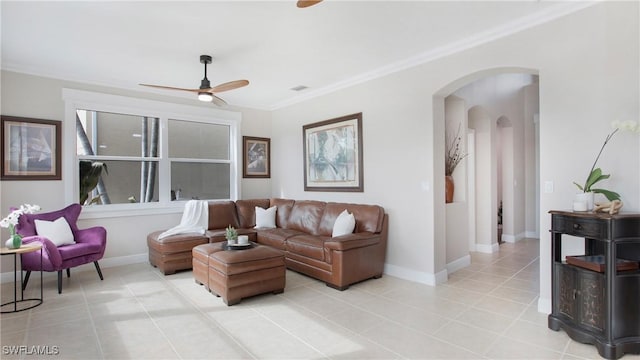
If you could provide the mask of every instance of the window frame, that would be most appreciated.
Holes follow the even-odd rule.
[[[65,117],[62,125],[63,139],[62,158],[63,160],[64,197],[66,203],[77,203],[79,194],[79,182],[78,159],[93,156],[79,156],[76,152],[76,113],[77,109],[160,118],[160,154],[158,158],[159,202],[141,203],[113,204],[94,206],[83,206],[82,218],[99,218],[172,213],[181,212],[186,201],[171,201],[170,196],[171,177],[170,164],[172,160],[168,155],[168,146],[167,127],[169,119],[223,125],[229,126],[229,133],[230,199],[215,199],[219,200],[236,200],[240,197],[241,171],[240,161],[241,139],[240,131],[241,113],[227,110],[177,104],[145,99],[63,88],[62,97],[65,104]],[[105,158],[100,155],[95,158]],[[200,159],[206,162],[210,159]]]

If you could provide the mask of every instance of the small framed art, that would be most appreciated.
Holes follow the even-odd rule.
[[[61,180],[61,122],[57,121],[7,116],[2,115],[0,129],[2,142],[0,151],[2,160],[0,174],[1,180]]]
[[[243,136],[243,178],[270,178],[270,138],[265,138],[257,137]]]

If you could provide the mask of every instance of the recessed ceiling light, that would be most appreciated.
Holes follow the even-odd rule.
[[[132,136],[136,138],[140,138],[142,135],[137,133],[133,133]]]
[[[303,85],[298,85],[300,86],[296,86],[290,89],[290,90],[297,91],[301,91],[307,89],[308,89],[308,87]]]

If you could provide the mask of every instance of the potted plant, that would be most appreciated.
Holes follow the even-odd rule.
[[[225,233],[225,237],[227,241],[228,244],[233,245],[237,243],[237,239],[238,235],[236,229],[230,225],[226,228]]]
[[[103,172],[108,173],[107,166],[105,163],[96,161],[82,160],[79,163],[79,188],[80,204],[86,204],[89,197],[89,193],[93,191],[99,183]],[[89,200],[88,205],[99,201],[101,196],[106,196],[106,194],[101,194]]]

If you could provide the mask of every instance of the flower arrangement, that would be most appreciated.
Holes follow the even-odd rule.
[[[20,248],[22,241],[22,236],[16,233],[15,227],[18,223],[19,217],[23,214],[30,214],[41,209],[38,205],[22,204],[18,209],[14,210],[6,217],[0,221],[0,227],[9,228],[9,230],[11,237],[7,243],[7,247],[16,248]]]
[[[460,147],[461,141],[460,130],[460,126],[459,124],[456,134],[453,138],[447,138],[446,144],[445,163],[445,176],[451,176],[456,167],[468,154],[463,154]]]
[[[584,185],[579,184],[576,182],[573,183],[584,193],[588,193],[590,192],[603,194],[609,201],[620,200],[620,195],[617,193],[606,189],[592,188],[595,184],[602,180],[608,179],[611,174],[603,174],[601,168],[596,168],[597,162],[607,144],[618,131],[621,130],[640,133],[640,127],[637,122],[631,121],[620,122],[619,120],[612,122],[613,131],[607,135],[603,144],[590,170]]]

